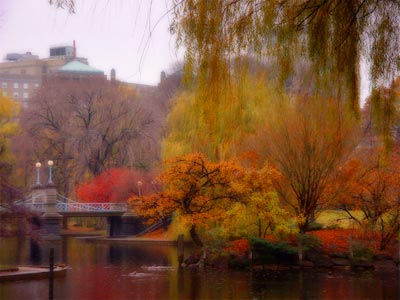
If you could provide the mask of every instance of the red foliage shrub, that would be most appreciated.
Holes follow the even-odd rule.
[[[317,237],[321,240],[323,249],[328,252],[349,252],[349,237],[354,236],[355,232],[353,230],[345,229],[326,229],[324,230],[313,231],[309,233]]]
[[[126,202],[128,198],[134,195],[143,195],[151,192],[151,190],[157,188],[151,184],[154,177],[150,174],[128,169],[119,169],[115,168],[106,171],[93,179],[81,184],[76,187],[76,194],[79,199],[84,202],[101,203],[105,203],[110,202],[115,203],[122,202]]]
[[[360,242],[369,248],[373,250],[374,253],[383,253],[391,255],[395,252],[394,246],[386,248],[386,251],[379,251],[379,232],[357,230],[353,229],[325,229],[323,230],[313,231],[309,233],[317,236],[321,240],[323,249],[324,250],[329,253],[336,252],[349,252],[350,238],[354,242]]]
[[[350,229],[324,229],[307,233],[318,237],[321,242],[323,250],[328,253],[341,252],[349,253],[350,237],[353,242],[361,242],[375,253],[382,253],[390,255],[395,255],[397,245],[395,241],[384,251],[379,251],[379,232],[375,232]],[[247,239],[233,240],[230,245],[224,249],[226,253],[232,252],[238,255],[244,255],[249,249],[249,243]],[[288,236],[285,241],[289,242],[292,246],[297,246],[297,238],[294,234],[293,236]],[[274,242],[278,241],[276,237],[269,234],[266,239]]]
[[[248,253],[249,247],[249,241],[246,239],[239,239],[231,242],[229,246],[224,249],[226,253],[227,252],[232,252],[236,254],[237,255],[245,255],[247,251]]]

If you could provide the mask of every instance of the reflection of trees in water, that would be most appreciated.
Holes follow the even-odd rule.
[[[244,271],[238,271],[215,269],[210,269],[206,268],[202,270],[196,269],[198,268],[192,269],[183,268],[177,272],[176,287],[177,285],[176,299],[265,299],[262,297],[253,297],[251,284],[249,272]]]
[[[108,250],[107,262],[111,264],[116,264],[129,263],[141,265],[153,265],[166,266],[171,265],[171,261],[170,256],[168,252],[172,250],[167,247],[162,251],[154,247],[143,247],[139,246],[137,247],[129,245],[108,245],[109,249]]]
[[[61,251],[60,258],[61,256],[61,261],[66,264],[68,263],[68,252],[67,241],[67,237],[63,236],[61,238]]]
[[[64,238],[60,240],[50,241],[45,241],[35,238],[29,238],[29,248],[28,250],[29,254],[28,260],[29,264],[38,265],[49,265],[49,257],[50,249],[54,247],[54,259],[55,263],[67,263],[64,259],[67,255],[66,250],[66,239]],[[21,258],[20,263],[25,264]]]
[[[31,264],[35,265],[39,265],[41,262],[41,258],[42,254],[41,247],[38,241],[38,240],[30,238],[30,251],[29,260]]]
[[[323,293],[324,287],[322,281],[326,274],[324,273],[317,273],[314,271],[306,272],[290,270],[284,271],[266,271],[255,272],[254,270],[252,278],[252,287],[254,294],[261,298],[273,298],[290,299],[294,298],[305,299],[318,299],[324,297]]]
[[[196,272],[191,272],[190,275],[190,279],[188,283],[190,283],[189,286],[190,287],[189,290],[190,299],[198,299],[199,293],[201,289],[201,283],[202,281],[198,278],[199,276],[200,275]]]
[[[253,271],[251,278],[251,287],[254,298],[261,299],[320,299],[324,298],[329,299],[357,299],[361,298],[378,299],[399,299],[400,291],[400,285],[392,275],[388,274],[379,274],[365,273],[351,274],[343,270],[331,271],[328,270],[319,272],[315,270],[301,271],[287,270],[289,271]]]

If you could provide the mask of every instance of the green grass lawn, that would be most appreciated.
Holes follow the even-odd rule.
[[[354,221],[347,219],[345,219],[349,216],[344,212],[339,210],[326,210],[321,212],[319,216],[317,218],[316,222],[320,224],[325,228],[333,227],[337,227],[346,229],[347,228],[351,228]],[[357,217],[361,217],[362,214],[361,211],[351,211],[352,214]]]

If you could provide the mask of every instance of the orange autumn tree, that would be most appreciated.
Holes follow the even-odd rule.
[[[274,186],[283,202],[296,220],[301,233],[308,231],[310,224],[314,222],[319,212],[337,200],[338,191],[342,188],[337,185],[337,176],[340,165],[347,160],[357,144],[357,122],[338,99],[323,99],[325,104],[321,105],[321,98],[310,96],[293,96],[280,99],[275,102],[271,112],[268,117],[265,131],[261,133],[260,140],[265,139],[265,149],[269,162],[275,166],[281,176],[274,180]]]
[[[349,218],[353,220],[363,228],[370,232],[378,232],[379,236],[379,246],[380,250],[384,250],[388,245],[398,234],[400,230],[400,173],[399,169],[400,165],[400,157],[398,150],[388,154],[381,149],[368,149],[349,162],[343,169],[343,173],[350,174],[349,191],[343,200],[341,208],[348,214]],[[356,211],[361,212],[361,214],[354,213]]]
[[[128,198],[134,195],[147,194],[153,191],[154,185],[149,184],[152,180],[152,176],[151,174],[129,169],[119,168],[113,168],[102,173],[91,180],[78,185],[76,188],[76,194],[79,199],[84,202],[113,203],[127,202]]]
[[[135,196],[128,201],[136,208],[137,213],[153,220],[160,220],[176,212],[190,224],[190,235],[194,243],[199,246],[203,246],[203,243],[197,231],[198,226],[205,225],[207,222],[219,220],[223,217],[227,207],[231,201],[240,200],[243,195],[238,183],[244,177],[244,171],[237,163],[232,161],[220,162],[211,162],[202,154],[194,153],[174,158],[167,162],[167,169],[159,176],[158,180],[164,187],[163,191],[145,197]]]

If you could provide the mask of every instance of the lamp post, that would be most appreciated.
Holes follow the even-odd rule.
[[[138,195],[141,196],[141,188],[143,184],[142,181],[138,181],[137,183],[138,189]]]
[[[38,162],[35,164],[36,170],[36,185],[39,186],[40,186],[40,172],[41,164],[42,163]]]
[[[48,184],[53,184],[52,177],[52,168],[54,164],[55,163],[51,160],[50,160],[46,163],[48,164],[49,172],[48,180]]]

